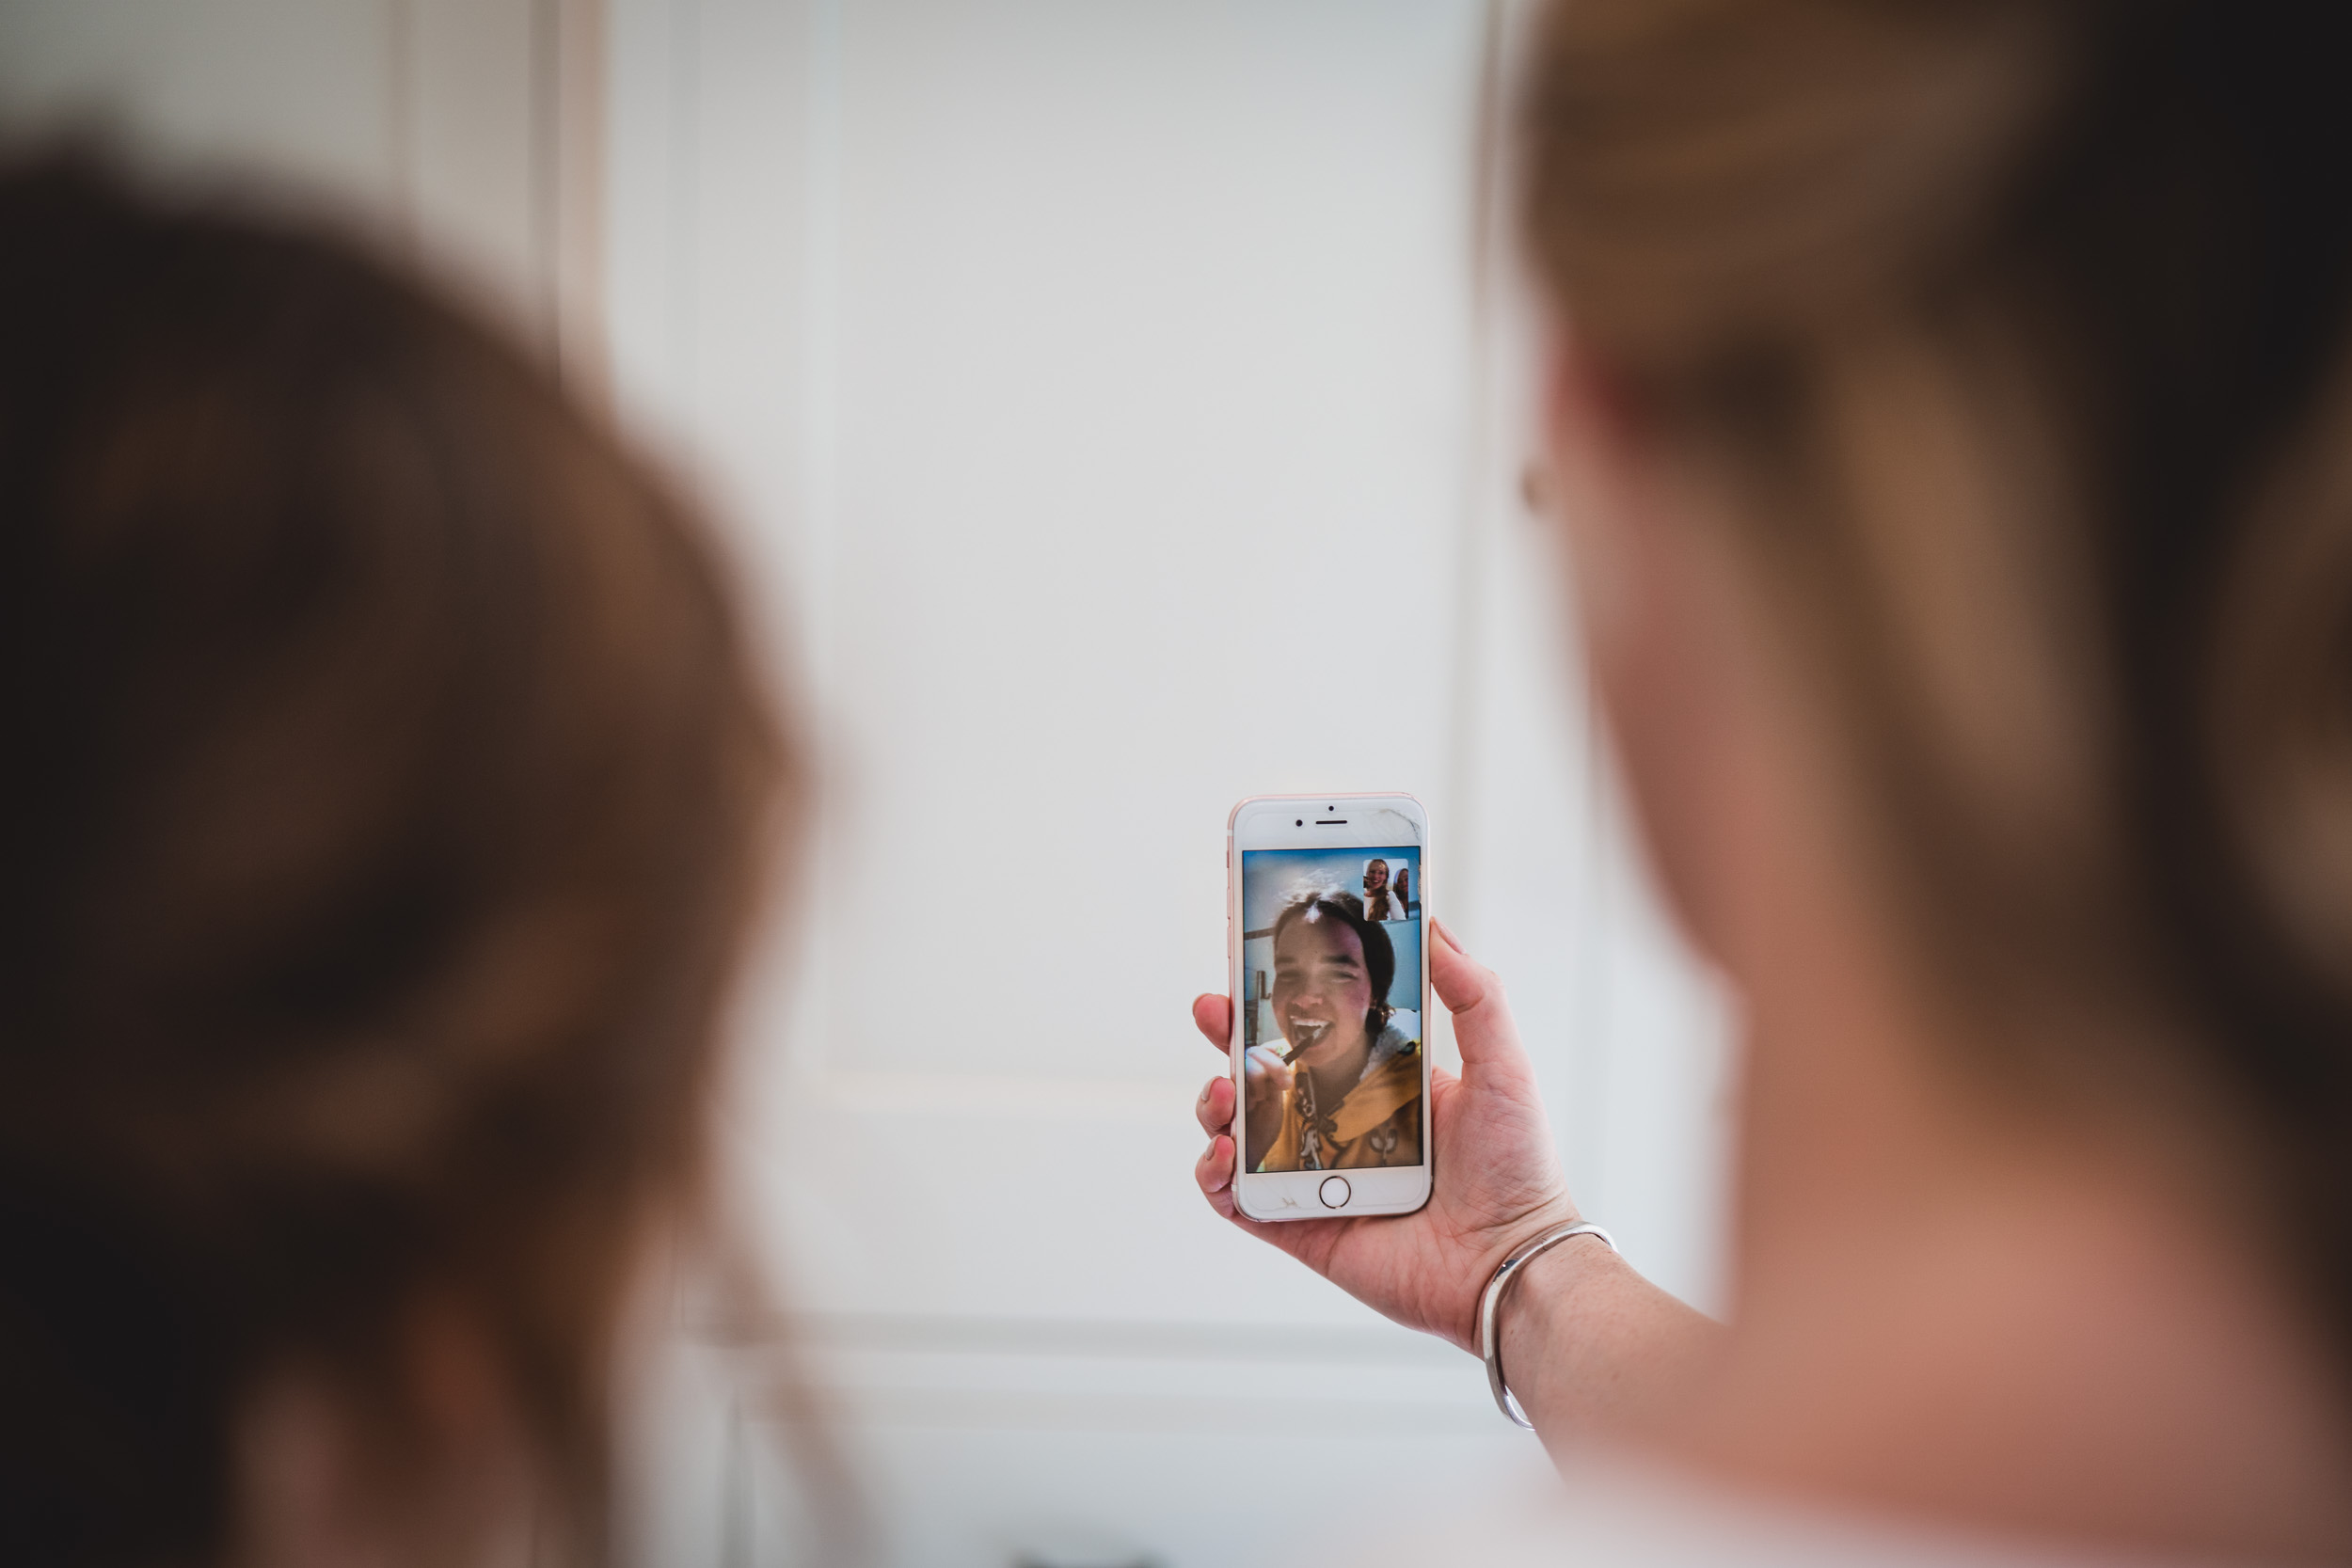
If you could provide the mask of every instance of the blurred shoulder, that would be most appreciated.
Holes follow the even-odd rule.
[[[1408,1540],[1391,1540],[1367,1559],[1376,1568],[1424,1568],[1431,1562],[1475,1564],[1479,1568],[2196,1568],[2185,1560],[2081,1551],[1845,1513],[1730,1493],[1659,1470],[1610,1462],[1577,1465],[1561,1488],[1538,1496],[1498,1497],[1486,1508],[1470,1501],[1453,1526]]]

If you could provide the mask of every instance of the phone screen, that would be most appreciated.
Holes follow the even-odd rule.
[[[1245,1171],[1336,1170],[1421,1164],[1426,1122],[1422,1093],[1422,924],[1419,846],[1242,851],[1241,1041],[1245,1054]]]

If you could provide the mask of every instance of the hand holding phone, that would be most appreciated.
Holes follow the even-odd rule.
[[[1391,1320],[1439,1336],[1475,1354],[1477,1297],[1495,1266],[1519,1240],[1575,1216],[1534,1080],[1499,978],[1464,956],[1442,925],[1431,922],[1430,980],[1438,1001],[1452,1012],[1463,1071],[1434,1073],[1430,1119],[1434,1144],[1446,1152],[1426,1207],[1403,1216],[1375,1219],[1331,1218],[1282,1224],[1259,1224],[1239,1213],[1234,1198],[1236,1093],[1229,1072],[1213,1078],[1196,1102],[1197,1117],[1212,1142],[1196,1164],[1196,1180],[1216,1212],[1304,1262]],[[1196,1026],[1221,1052],[1233,1037],[1233,1007],[1228,997],[1204,994],[1192,1006]]]

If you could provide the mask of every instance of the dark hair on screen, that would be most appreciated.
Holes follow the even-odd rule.
[[[1535,267],[1629,401],[1748,492],[1740,543],[1841,721],[1881,847],[1948,998],[2056,1019],[2058,1028],[1978,1030],[2042,1081],[2108,1097],[2193,1095],[2201,1120],[2231,1132],[2280,1248],[2352,1355],[2352,11],[2274,0],[1561,0],[1536,25],[1520,119],[1522,229]]]
[[[696,1188],[715,1016],[787,765],[701,530],[671,493],[501,336],[350,245],[274,220],[148,195],[83,155],[40,154],[0,167],[0,1558],[61,1566],[215,1561],[232,1545],[237,1423],[259,1381],[292,1365],[318,1372],[371,1416],[389,1464],[413,1432],[394,1364],[403,1318],[426,1292],[457,1301],[478,1320],[558,1489],[575,1547],[595,1555],[606,1479],[606,1359],[645,1221]]]
[[[1366,1039],[1376,1044],[1394,1009],[1387,1000],[1395,975],[1396,960],[1392,942],[1379,924],[1367,919],[1361,898],[1338,887],[1300,889],[1286,899],[1270,928],[1273,942],[1278,948],[1283,931],[1297,921],[1335,920],[1357,936],[1362,952],[1373,1001],[1365,1019]]]

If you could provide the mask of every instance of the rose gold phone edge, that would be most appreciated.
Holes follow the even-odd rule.
[[[1434,1132],[1431,1113],[1430,959],[1428,867],[1431,857],[1427,808],[1406,792],[1353,792],[1318,795],[1254,795],[1239,800],[1229,814],[1227,828],[1228,994],[1232,1001],[1227,1069],[1234,1087],[1235,1202],[1243,1216],[1263,1223],[1337,1217],[1394,1215],[1412,1212],[1426,1205],[1434,1185]],[[1419,996],[1422,1023],[1422,1160],[1417,1165],[1252,1174],[1242,1167],[1247,1143],[1243,1097],[1242,851],[1258,849],[1379,847],[1400,842],[1350,823],[1348,832],[1326,833],[1314,816],[1307,816],[1305,827],[1266,829],[1263,842],[1244,816],[1263,805],[1291,810],[1311,803],[1327,818],[1345,807],[1394,811],[1410,824],[1419,857],[1421,892]],[[1344,1177],[1349,1190],[1340,1207],[1329,1207],[1318,1190],[1333,1174]]]

